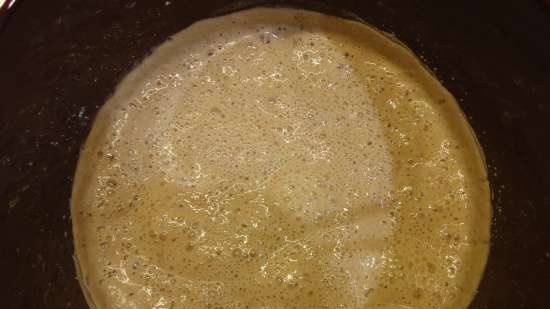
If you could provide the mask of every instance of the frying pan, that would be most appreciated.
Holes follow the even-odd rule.
[[[358,17],[383,30],[394,34],[416,52],[457,99],[476,133],[486,155],[493,198],[492,242],[488,265],[471,309],[550,308],[550,15],[545,1],[410,1],[390,0],[368,1],[257,1],[239,2],[223,0],[196,1],[186,0],[133,1],[129,0],[41,0],[16,1],[8,12],[6,3],[0,12],[0,233],[2,239],[1,248],[0,307],[11,309],[58,308],[87,308],[75,274],[69,203],[72,181],[80,148],[89,130],[95,114],[112,92],[120,79],[169,36],[200,19],[258,5],[299,7],[347,17]]]

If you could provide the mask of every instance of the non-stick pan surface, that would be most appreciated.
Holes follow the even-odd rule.
[[[2,240],[0,244],[0,308],[26,309],[41,308],[87,308],[75,275],[69,206],[71,186],[79,151],[97,111],[123,76],[169,36],[199,19],[254,5],[289,5],[342,15],[345,10],[386,31],[393,33],[421,56],[449,90],[456,96],[477,134],[487,157],[494,207],[491,251],[486,273],[471,309],[550,308],[550,15],[543,2],[532,0],[502,1],[413,1],[391,0],[369,1],[325,1],[318,3],[307,1],[254,1],[235,5],[233,1],[212,0],[208,1],[173,0],[145,1],[113,0],[98,1],[54,0],[42,1],[24,0],[15,4],[0,31],[0,228]]]

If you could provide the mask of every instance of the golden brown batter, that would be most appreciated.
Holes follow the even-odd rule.
[[[288,9],[255,9],[196,23],[167,41],[125,79],[99,113],[81,155],[73,189],[72,206],[77,265],[81,283],[91,306],[99,309],[122,308],[251,308],[266,309],[301,308],[467,308],[485,266],[489,240],[490,199],[484,163],[476,139],[453,98],[405,47],[366,25],[320,14]]]

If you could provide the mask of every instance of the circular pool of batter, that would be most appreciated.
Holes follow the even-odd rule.
[[[489,245],[490,197],[485,165],[479,144],[455,100],[408,49],[394,39],[362,23],[302,10],[259,8],[201,21],[173,36],[127,76],[99,112],[78,163],[71,201],[76,261],[80,281],[90,306],[97,309],[186,308],[371,308],[422,309],[467,308],[484,270]]]

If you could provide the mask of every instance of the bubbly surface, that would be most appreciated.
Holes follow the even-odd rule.
[[[488,251],[490,215],[489,189],[482,155],[476,139],[454,99],[424,67],[412,53],[395,40],[364,24],[306,11],[261,8],[201,21],[173,36],[122,81],[112,98],[101,108],[81,155],[73,187],[72,208],[76,262],[82,287],[91,306],[98,309],[169,308],[406,308],[467,308],[482,274]]]

